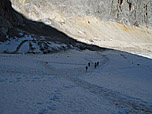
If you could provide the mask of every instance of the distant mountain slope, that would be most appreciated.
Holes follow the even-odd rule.
[[[10,38],[15,37],[21,37],[17,34],[22,33],[24,37],[24,35],[31,35],[38,40],[42,40],[41,37],[48,41],[64,43],[70,45],[77,46],[77,43],[82,43],[86,45],[94,45],[100,47],[110,48],[129,52],[140,53],[145,53],[152,54],[152,18],[152,0],[137,1],[133,0],[107,0],[109,1],[101,0],[76,0],[78,1],[72,0],[11,0],[13,8],[11,7],[11,3],[7,0],[2,0],[0,3],[2,7],[0,9],[0,18],[2,21],[0,29],[1,33],[0,40],[3,41]],[[89,49],[93,48],[91,46]]]
[[[33,21],[29,19],[28,19],[18,12],[13,8],[11,2],[8,0],[4,0],[0,1],[0,21],[1,19],[0,28],[0,53],[50,53],[62,50],[65,50],[73,48],[84,49],[96,50],[103,49],[99,47],[94,45],[90,45],[85,43],[80,42],[67,35],[61,31],[57,30],[57,29],[42,22],[37,21]],[[26,48],[21,51],[20,51],[22,47]]]
[[[152,28],[151,30],[152,24],[152,1],[150,0],[105,0],[66,0],[18,0],[12,0],[13,7],[27,17],[33,20],[43,22],[48,25],[56,28],[61,31],[62,31],[77,40],[89,44],[99,45],[97,46],[103,47],[121,50],[131,52],[135,52],[152,53]]]
[[[20,11],[30,18],[34,19],[40,19],[51,16],[53,12],[57,12],[66,16],[67,17],[72,17],[76,15],[81,17],[86,16],[94,16],[101,19],[101,20],[108,21],[113,21],[120,22],[124,24],[129,25],[143,26],[152,27],[152,1],[150,0],[11,0],[15,8],[16,7]]]

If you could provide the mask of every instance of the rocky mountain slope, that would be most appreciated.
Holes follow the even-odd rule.
[[[64,15],[68,18],[75,16],[83,17],[86,16],[94,16],[101,19],[102,20],[107,21],[111,20],[112,21],[116,21],[127,25],[131,25],[139,26],[143,25],[148,27],[152,27],[152,1],[150,0],[107,0],[109,1],[101,0],[76,0],[78,1],[72,0],[10,0],[12,1],[15,8],[16,8],[25,15],[35,20],[40,20],[46,18],[54,16],[54,12],[59,13],[62,15]]]
[[[11,2],[8,0],[2,0],[0,3],[1,8],[0,9],[0,17],[2,24],[1,22],[0,31],[0,53],[50,53],[58,51],[65,50],[73,48],[84,49],[94,50],[98,50],[102,48],[99,47],[94,45],[87,44],[82,42],[80,42],[70,37],[61,31],[58,30],[54,27],[48,25],[42,22],[31,20],[27,18],[22,14],[15,10],[12,6]]]
[[[42,36],[48,40],[59,41],[63,43],[69,41],[68,36],[72,38],[69,43],[71,43],[75,40],[81,42],[91,45],[98,45],[96,46],[121,50],[131,52],[148,53],[152,53],[152,10],[152,0],[107,0],[109,1],[101,0],[56,0],[11,0],[13,8],[22,15],[31,20],[30,22],[24,19],[21,19],[21,16],[15,16],[20,24],[17,28],[18,28],[31,34],[34,34],[38,36]],[[61,36],[60,31],[64,32]],[[59,32],[54,32],[54,28],[56,30]],[[42,23],[45,23],[45,28],[44,26]]]

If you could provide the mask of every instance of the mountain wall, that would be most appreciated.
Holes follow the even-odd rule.
[[[0,12],[0,17],[2,21],[1,22],[5,23],[1,29],[2,32],[5,33],[5,37],[8,33],[14,33],[14,27],[21,32],[37,35],[39,37],[43,36],[46,40],[56,41],[64,43],[72,44],[77,41],[85,43],[85,44],[94,45],[101,47],[110,48],[130,52],[135,52],[152,53],[152,0],[11,0],[11,4],[8,0],[2,0],[1,3],[7,7],[1,7]],[[6,29],[4,31],[4,25]],[[4,3],[7,1],[9,3]],[[5,16],[3,12],[4,12],[5,10]]]
[[[10,0],[12,1],[14,6],[20,9],[22,9],[23,13],[27,16],[34,19],[40,19],[46,16],[41,16],[46,13],[48,18],[54,10],[63,15],[64,15],[69,18],[69,17],[74,16],[76,15],[80,17],[87,16],[94,16],[101,19],[103,21],[114,21],[119,22],[123,24],[131,26],[133,25],[137,26],[141,26],[152,27],[152,0]]]

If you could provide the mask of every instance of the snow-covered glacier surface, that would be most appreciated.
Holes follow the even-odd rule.
[[[24,54],[0,54],[0,113],[3,114],[115,114],[138,113],[143,114],[148,113],[152,113],[152,59],[150,59],[143,57],[123,52],[110,50],[102,52],[91,51],[85,50],[83,51],[73,50],[72,50],[51,54]],[[95,68],[95,62],[100,62]],[[86,66],[88,66],[88,70],[86,72]],[[91,63],[90,67],[89,68],[88,63]]]

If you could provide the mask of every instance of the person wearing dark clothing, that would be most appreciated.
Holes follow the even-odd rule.
[[[88,63],[89,68],[90,67],[90,63]]]
[[[88,70],[88,66],[86,66],[86,72]]]
[[[87,72],[88,68],[86,65],[86,70]]]
[[[97,63],[95,63],[94,67],[96,68],[97,67]]]
[[[97,67],[99,64],[99,62],[97,62]]]

